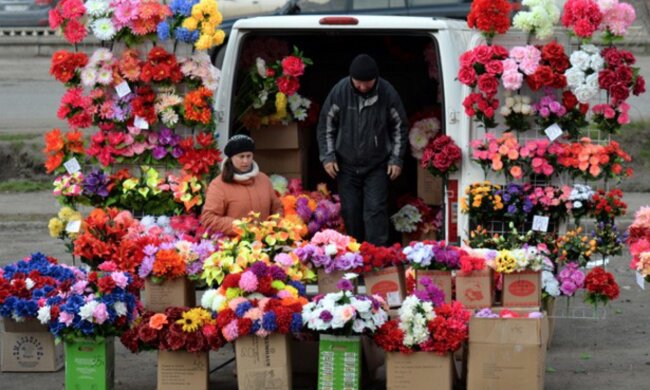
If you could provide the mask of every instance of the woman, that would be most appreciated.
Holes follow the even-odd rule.
[[[235,235],[232,225],[233,220],[244,218],[251,212],[260,213],[260,218],[265,219],[271,215],[282,212],[282,206],[274,191],[270,180],[267,175],[261,172],[253,159],[253,154],[255,147],[253,139],[240,133],[230,138],[224,150],[226,156],[221,173],[211,182],[207,191],[206,200],[201,216],[202,225],[214,232],[221,232],[230,236]]]

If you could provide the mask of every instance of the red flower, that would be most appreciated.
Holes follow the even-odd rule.
[[[573,32],[580,38],[590,38],[592,35],[598,28],[603,18],[603,16],[597,3],[593,0],[567,0],[564,5],[561,21],[564,26],[569,28],[573,28]]]
[[[483,74],[478,77],[478,87],[480,91],[488,95],[492,95],[496,94],[499,84],[497,78],[492,75],[488,74]]]
[[[287,96],[291,96],[295,94],[298,90],[300,86],[298,79],[294,77],[290,76],[281,76],[275,81],[279,91],[283,93]]]
[[[298,77],[304,74],[305,65],[301,58],[291,55],[282,59],[281,64],[282,64],[283,74],[289,76]]]
[[[490,37],[496,34],[503,34],[510,28],[510,13],[512,8],[510,3],[505,0],[473,0],[467,19],[467,23],[470,28],[477,28],[486,36]]]
[[[606,271],[601,267],[596,267],[586,276],[585,283],[585,287],[594,300],[599,300],[605,303],[609,300],[613,300],[619,297],[619,287],[612,273]]]
[[[116,286],[116,284],[114,280],[109,276],[105,276],[101,278],[100,277],[98,284],[98,285],[100,292],[107,294],[111,292]]]

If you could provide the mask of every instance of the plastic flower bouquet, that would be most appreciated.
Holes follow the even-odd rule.
[[[527,32],[532,35],[533,33],[537,39],[542,40],[549,38],[553,35],[553,26],[558,23],[560,18],[560,10],[553,0],[522,0],[521,5],[529,9],[525,11],[519,11],[513,18],[512,23],[514,27]]]
[[[59,211],[56,217],[50,219],[48,223],[48,228],[51,237],[61,239],[64,243],[67,251],[71,253],[74,247],[73,242],[76,238],[79,231],[70,231],[68,223],[78,221],[80,229],[82,217],[81,213],[69,207],[63,206]]]
[[[467,18],[468,27],[478,29],[489,40],[497,34],[504,34],[510,27],[510,14],[512,7],[508,1],[502,0],[477,0],[472,2],[471,8]]]
[[[462,151],[450,136],[444,135],[439,135],[430,140],[423,151],[419,166],[429,171],[433,176],[447,177],[451,173],[456,172],[459,168],[458,164],[462,161]]]
[[[417,159],[421,159],[425,148],[429,143],[438,133],[441,127],[439,119],[435,117],[429,117],[427,118],[421,119],[415,122],[410,129],[408,134],[411,151],[412,156]]]
[[[51,173],[64,174],[66,170],[63,165],[65,162],[73,158],[80,160],[85,156],[83,135],[80,131],[76,129],[68,131],[63,135],[60,129],[56,128],[44,134],[45,144],[44,152],[46,156],[45,168],[47,173]]]
[[[163,314],[147,311],[135,320],[132,327],[121,335],[120,339],[124,346],[134,353],[147,350],[187,351],[194,353],[213,351],[219,349],[225,344],[225,340],[217,328],[213,314],[202,308],[190,308],[172,307],[166,309]]]
[[[340,230],[342,223],[340,212],[340,203],[338,199],[320,192],[317,192],[309,194],[305,193],[299,195],[287,194],[280,198],[284,208],[284,213],[286,217],[293,216],[298,216],[307,227],[309,232],[307,238],[311,238],[316,233],[324,229]]]
[[[37,318],[39,306],[45,302],[56,302],[60,289],[71,285],[85,276],[80,270],[62,264],[58,264],[56,259],[44,255],[40,253],[34,253],[29,257],[16,263],[7,265],[0,269],[0,316],[12,319],[19,322],[32,318]]]
[[[602,189],[597,190],[595,194],[592,197],[593,206],[590,215],[598,221],[603,222],[613,223],[614,219],[617,217],[625,215],[627,209],[627,205],[623,200],[623,191],[618,188],[616,188],[609,191]]]
[[[402,233],[411,234],[414,236],[426,234],[432,231],[436,232],[442,227],[442,210],[435,211],[433,208],[425,204],[421,198],[415,198],[407,195],[400,198],[397,202],[400,208],[398,212],[391,216],[391,221],[398,232]]]
[[[447,245],[445,241],[434,241],[426,240],[421,242],[411,242],[411,244],[403,248],[403,253],[413,268],[420,270],[441,270],[448,271],[460,269],[460,260],[461,252],[458,247]]]
[[[193,44],[196,50],[206,50],[224,43],[225,35],[224,31],[218,28],[223,19],[222,14],[218,11],[217,1],[203,0],[173,0],[170,4],[171,14],[167,19],[161,21],[157,26],[157,34],[159,39],[163,41],[173,38],[178,42]]]
[[[59,339],[73,339],[77,337],[99,337],[118,336],[129,328],[132,322],[137,316],[140,304],[137,296],[133,293],[132,276],[128,273],[120,271],[110,272],[98,272],[92,271],[83,279],[76,282],[65,291],[61,291],[57,298],[43,303],[38,310],[38,317],[41,323],[48,326],[53,335]]]
[[[283,218],[278,215],[273,215],[264,221],[260,221],[258,213],[250,213],[249,216],[233,222],[233,228],[238,237],[243,241],[255,242],[259,242],[263,244],[265,252],[272,256],[278,252],[285,251],[285,252],[297,242],[299,242],[306,233],[307,228],[299,219]]]
[[[565,73],[568,86],[580,103],[587,103],[596,96],[599,90],[599,72],[603,69],[604,61],[597,47],[593,45],[582,45],[580,50],[575,51],[571,54],[570,59],[571,66]]]
[[[338,271],[352,271],[363,265],[363,259],[359,252],[360,244],[353,238],[330,229],[327,229],[315,234],[311,240],[294,250],[294,252],[302,262],[309,264],[315,268],[322,268],[326,273],[330,273]]]
[[[549,253],[544,246],[523,246],[525,247],[509,250],[499,250],[493,261],[488,261],[487,264],[491,266],[498,272],[507,274],[529,270],[534,271],[540,271],[544,268],[545,264],[552,264]]]
[[[359,335],[367,333],[371,334],[377,331],[388,319],[387,311],[388,307],[383,299],[377,295],[356,295],[352,293],[353,286],[351,280],[343,278],[338,282],[339,292],[322,295],[318,295],[309,303],[303,307],[302,318],[304,326],[308,329],[319,333],[343,336]]]
[[[465,196],[461,198],[461,212],[469,214],[470,218],[479,221],[488,221],[493,219],[503,211],[504,205],[502,197],[499,193],[503,188],[499,185],[493,184],[487,181],[470,184],[465,190]]]
[[[558,237],[557,241],[558,261],[572,262],[576,262],[580,264],[580,266],[585,266],[597,252],[597,244],[596,240],[583,233],[582,227],[578,227],[577,229],[567,231],[565,235]]]
[[[193,242],[183,239],[176,239],[162,242],[158,245],[150,244],[143,248],[144,257],[139,267],[138,274],[142,279],[151,278],[152,282],[157,283],[161,283],[169,279],[173,279],[186,276],[191,280],[198,280],[203,270],[204,261],[215,252],[215,244],[210,240],[202,240],[198,242]]]
[[[589,185],[583,184],[574,184],[567,200],[566,207],[575,221],[575,225],[580,225],[580,219],[588,214],[591,210],[593,202],[592,199],[595,193]]]
[[[525,132],[531,128],[530,119],[533,115],[535,113],[532,107],[530,96],[522,95],[513,95],[511,91],[506,91],[504,104],[500,109],[500,113],[504,118],[509,131],[513,131]]]
[[[223,239],[218,242],[219,249],[206,258],[203,264],[203,270],[200,277],[209,286],[216,284],[220,286],[227,274],[240,273],[254,263],[259,262],[263,262],[270,263],[269,255],[264,251],[264,245],[259,241],[247,241],[237,238],[232,239]]]
[[[286,334],[300,331],[302,327],[302,320],[301,313],[307,301],[305,297],[305,287],[299,282],[290,280],[285,272],[279,267],[258,262],[252,265],[244,271],[227,275],[217,290],[207,290],[202,299],[201,306],[216,313],[217,317],[217,329],[229,343],[239,338],[250,335],[264,337],[274,333]]]
[[[576,292],[584,287],[585,275],[577,262],[568,262],[565,266],[558,274],[557,279],[560,291],[564,296],[570,297],[574,296]]]
[[[615,278],[612,273],[606,271],[601,267],[594,267],[587,275],[585,279],[585,287],[586,293],[585,298],[585,302],[592,304],[597,311],[599,302],[606,306],[609,301],[617,299],[618,298],[620,290]]]

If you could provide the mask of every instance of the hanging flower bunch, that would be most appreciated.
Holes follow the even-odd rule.
[[[58,301],[60,289],[68,287],[84,277],[84,273],[75,268],[62,264],[58,264],[57,260],[37,252],[18,262],[6,265],[0,269],[0,317],[10,318],[17,322],[22,322],[28,319],[37,318],[40,305]]]
[[[507,131],[515,131],[524,132],[530,129],[531,127],[529,119],[534,113],[530,96],[522,95],[519,94],[515,95],[507,89],[504,94],[505,98],[504,104],[500,109],[500,114],[505,118],[505,122],[507,126]]]
[[[496,212],[504,209],[503,198],[497,192],[503,188],[499,185],[493,184],[487,181],[470,184],[465,190],[465,196],[461,200],[461,212],[468,213],[478,221],[486,221],[492,219]]]
[[[495,197],[499,197],[503,206],[500,210],[494,210],[496,214],[502,214],[497,212],[501,210],[506,219],[514,222],[518,225],[525,221],[527,215],[529,215],[533,210],[534,204],[532,200],[528,195],[528,188],[526,188],[522,185],[514,183],[508,183],[508,184],[495,191]],[[469,216],[472,216],[471,211]]]
[[[185,351],[195,353],[214,351],[220,349],[226,342],[216,326],[216,321],[211,313],[202,308],[191,308],[169,307],[162,313],[147,311],[141,314],[134,322],[132,327],[120,336],[121,343],[133,353],[149,350]]]
[[[619,144],[615,141],[611,141],[605,146],[594,143],[588,138],[583,138],[576,142],[564,145],[557,155],[558,164],[570,174],[574,178],[581,177],[587,180],[598,180],[602,178],[607,178],[620,179],[632,175],[632,168],[625,168],[625,164],[631,161],[631,157],[621,149]]]
[[[337,271],[351,271],[363,265],[363,259],[359,252],[360,244],[353,238],[330,229],[327,229],[315,234],[310,241],[305,243],[293,251],[303,263],[308,264],[315,268],[323,268],[326,273],[331,273]]]
[[[556,142],[551,143],[549,140],[544,138],[545,139],[535,139],[527,141],[520,149],[520,156],[523,160],[521,165],[523,166],[527,174],[533,174],[551,178],[557,171],[557,154],[561,152],[563,145]]]
[[[601,267],[594,267],[587,275],[585,279],[585,290],[586,288],[585,302],[592,304],[597,308],[599,302],[605,305],[610,301],[618,298],[620,290],[615,278],[612,273],[606,271]]]
[[[446,177],[451,173],[455,172],[459,169],[458,165],[461,161],[462,157],[462,151],[450,136],[440,134],[431,139],[424,149],[420,163],[421,167],[428,170],[434,176]]]
[[[198,133],[195,138],[189,137],[181,141],[179,144],[184,153],[177,159],[182,166],[184,171],[196,176],[203,176],[211,172],[212,169],[220,163],[222,159],[220,150],[219,150],[212,133]]]
[[[591,209],[590,215],[598,221],[601,222],[613,222],[616,217],[625,215],[627,209],[627,205],[623,200],[623,191],[618,188],[614,188],[614,189],[607,191],[603,189],[598,189],[593,195],[591,200],[593,205]]]
[[[59,211],[56,217],[50,219],[48,223],[48,229],[51,237],[63,240],[67,251],[71,253],[73,249],[73,242],[76,238],[78,234],[78,231],[69,231],[68,226],[70,222],[78,221],[81,222],[82,218],[81,213],[67,206],[63,206]]]
[[[73,158],[80,160],[84,155],[84,147],[83,134],[76,129],[68,131],[63,135],[60,129],[56,128],[48,132],[44,135],[45,143],[45,147],[43,151],[46,156],[45,168],[47,173],[62,173],[67,170],[62,166],[64,162]]]
[[[444,241],[437,241],[426,240],[421,242],[411,242],[411,244],[403,248],[403,253],[413,268],[424,270],[457,270],[460,266],[460,261],[461,251],[458,247],[449,245]]]
[[[89,0],[85,2],[87,19],[86,22],[87,29],[91,31],[96,38],[101,41],[108,41],[113,39],[117,32],[115,25],[112,19],[113,11],[111,8],[111,2],[107,0]]]
[[[565,266],[559,273],[557,278],[560,284],[560,290],[563,295],[570,297],[575,295],[576,291],[584,287],[585,276],[584,272],[580,268],[578,262],[568,262]]]
[[[138,298],[133,292],[132,277],[129,273],[120,271],[112,272],[99,272],[91,271],[86,278],[77,282],[66,291],[62,291],[59,295],[60,299],[47,302],[38,308],[38,317],[41,323],[48,326],[49,330],[58,339],[66,339],[78,337],[101,337],[118,336],[128,329],[137,316],[140,306]]]
[[[220,80],[221,74],[220,70],[213,65],[209,55],[204,51],[195,52],[190,58],[179,58],[179,63],[181,66],[181,71],[185,77],[186,82],[193,88],[197,88],[201,86],[213,91],[217,89]]]
[[[567,231],[565,235],[560,236],[557,240],[558,262],[577,262],[580,266],[584,266],[589,262],[591,258],[597,251],[597,245],[596,240],[587,235],[582,233],[583,231],[582,227],[578,227],[577,229]]]
[[[533,75],[536,71],[539,65],[541,58],[541,53],[539,49],[531,45],[525,46],[516,46],[511,49],[508,57],[503,62],[503,72],[501,80],[505,89],[511,91],[515,91],[521,88],[524,77]]]
[[[569,198],[571,191],[571,187],[567,186],[560,187],[552,186],[533,186],[530,184],[525,184],[525,191],[533,206],[532,214],[549,216],[551,220],[565,219],[566,215],[566,204]]]
[[[415,121],[409,131],[409,142],[411,146],[411,155],[417,159],[421,159],[424,149],[429,143],[438,133],[441,127],[439,119],[435,117],[429,117]]]
[[[204,202],[204,190],[205,185],[195,176],[184,174],[186,175],[179,176],[169,175],[168,178],[170,189],[173,193],[175,201],[184,205],[186,214],[192,212],[195,208],[199,208]]]
[[[599,72],[604,68],[604,60],[596,46],[590,44],[588,45],[582,45],[580,50],[575,51],[571,54],[570,59],[571,67],[567,69],[565,73],[567,84],[570,89],[580,103],[587,103],[598,94],[599,88]]]
[[[83,191],[83,185],[84,177],[83,172],[79,171],[72,174],[66,173],[57,177],[53,183],[53,194],[61,205],[65,205],[74,206],[77,202]]]
[[[223,19],[222,15],[218,9],[217,2],[213,0],[173,0],[170,5],[171,12],[168,18],[160,22],[157,26],[157,30],[158,38],[163,41],[172,38],[182,42],[194,44],[194,47],[198,50],[207,50],[213,47],[223,44],[225,37],[224,31],[218,28]]]
[[[83,90],[81,87],[69,88],[61,99],[61,104],[57,112],[57,117],[62,120],[66,120],[69,125],[72,129],[86,128],[92,126],[92,118],[91,111],[92,99],[88,96],[84,96]]]
[[[360,271],[364,273],[380,270],[389,267],[403,265],[406,263],[406,258],[402,252],[401,245],[397,243],[389,247],[376,246],[365,241],[360,248],[360,253],[363,259],[363,265]]]
[[[93,52],[87,64],[81,69],[80,76],[81,82],[84,87],[91,89],[97,87],[105,87],[111,85],[113,82],[113,67],[116,61],[113,57],[112,53],[109,49],[103,48],[99,48]]]
[[[595,193],[593,189],[589,185],[577,183],[573,185],[565,206],[575,220],[576,225],[580,225],[580,219],[590,213],[593,206],[593,197]]]
[[[512,5],[507,0],[474,0],[471,5],[470,11],[467,17],[467,23],[469,27],[478,29],[488,40],[498,34],[503,34],[507,32],[510,27],[510,13],[512,9]]]
[[[610,44],[623,39],[628,29],[633,23],[636,17],[636,14],[633,6],[627,3],[619,2],[619,0],[599,0],[598,3],[600,10],[603,15],[602,21],[600,26],[600,30],[604,31],[603,41]]]
[[[88,62],[88,56],[83,52],[72,52],[65,50],[58,50],[53,53],[50,68],[50,74],[58,81],[64,83],[66,87],[71,87],[79,84],[81,80],[80,75],[81,70],[85,67]]]
[[[87,36],[86,27],[83,23],[83,19],[86,13],[86,8],[82,0],[63,0],[56,3],[54,7],[50,9],[48,15],[49,25],[51,29],[60,31],[68,42],[72,44],[78,44]]]
[[[204,87],[199,87],[198,89],[188,92],[185,97],[183,104],[185,121],[190,127],[201,126],[209,129],[213,127],[213,92]]]
[[[285,334],[299,332],[302,327],[302,319],[301,315],[303,308],[307,303],[305,287],[299,282],[290,280],[285,272],[277,266],[271,266],[258,262],[242,272],[228,275],[218,289],[206,291],[202,299],[201,306],[217,314],[217,329],[228,342],[234,342],[237,338],[252,335],[263,337],[276,333]]]
[[[113,24],[118,32],[117,38],[126,42],[129,46],[140,42],[144,38],[154,38],[158,24],[171,15],[171,10],[167,5],[155,0],[111,0],[110,5],[113,11],[112,20]]]
[[[367,333],[375,333],[388,319],[387,311],[388,307],[385,301],[378,295],[356,295],[352,293],[353,286],[350,280],[342,279],[337,285],[339,292],[318,295],[303,307],[302,316],[303,325],[310,330],[321,333],[347,336],[352,335],[359,335]]]
[[[557,100],[552,88],[544,87],[544,96],[537,102],[533,104],[532,108],[536,116],[535,121],[544,129],[556,123],[571,139],[579,139],[581,136],[581,130],[589,124],[586,120],[586,115],[590,106],[586,103],[579,103],[574,94],[570,91],[563,91],[561,99]]]
[[[570,29],[572,33],[584,41],[589,41],[594,33],[598,30],[603,19],[603,15],[597,1],[593,0],[567,0],[564,4],[561,20],[563,26]]]
[[[504,172],[507,177],[521,178],[525,174],[521,164],[520,155],[520,145],[514,133],[506,132],[501,137],[497,138],[494,134],[490,133],[485,134],[485,138],[472,140],[469,145],[472,147],[472,157],[474,161],[481,165],[485,173],[489,170],[496,172]]]
[[[140,76],[140,80],[146,83],[159,83],[165,85],[180,83],[183,78],[183,74],[175,55],[166,51],[162,46],[154,46],[147,55],[147,57],[142,66]]]
[[[525,78],[531,90],[536,91],[543,87],[548,87],[556,89],[561,89],[565,88],[567,84],[565,72],[570,66],[569,58],[566,54],[563,46],[553,41],[541,47],[541,58],[538,65],[533,73]]]
[[[521,3],[522,6],[528,7],[528,11],[519,11],[513,18],[512,23],[514,27],[526,32],[529,34],[534,34],[537,39],[543,40],[548,38],[553,35],[553,26],[558,23],[560,18],[560,11],[554,0],[523,0]]]
[[[257,58],[255,65],[249,70],[249,80],[252,86],[245,90],[243,94],[237,97],[239,107],[241,111],[240,117],[244,125],[251,130],[262,126],[297,121],[304,121],[307,117],[307,111],[311,103],[309,99],[303,97],[297,93],[300,87],[299,77],[303,75],[307,65],[311,65],[312,61],[304,56],[298,49],[294,47],[294,53],[268,65],[263,58]]]
[[[471,117],[475,117],[479,121],[487,128],[495,128],[497,124],[494,119],[495,112],[499,107],[499,101],[496,95],[499,84],[499,80],[502,76],[504,70],[503,61],[508,58],[508,51],[503,47],[498,45],[494,46],[480,45],[473,49],[462,54],[460,58],[460,67],[458,75],[458,80],[469,87],[478,89],[467,96],[463,102],[464,109],[466,114]]]

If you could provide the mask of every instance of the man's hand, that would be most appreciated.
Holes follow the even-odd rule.
[[[396,165],[388,165],[388,168],[387,173],[389,176],[391,180],[395,180],[401,173],[402,169],[400,166]]]
[[[324,168],[328,175],[332,178],[336,178],[339,168],[337,162],[329,162],[324,164]]]

